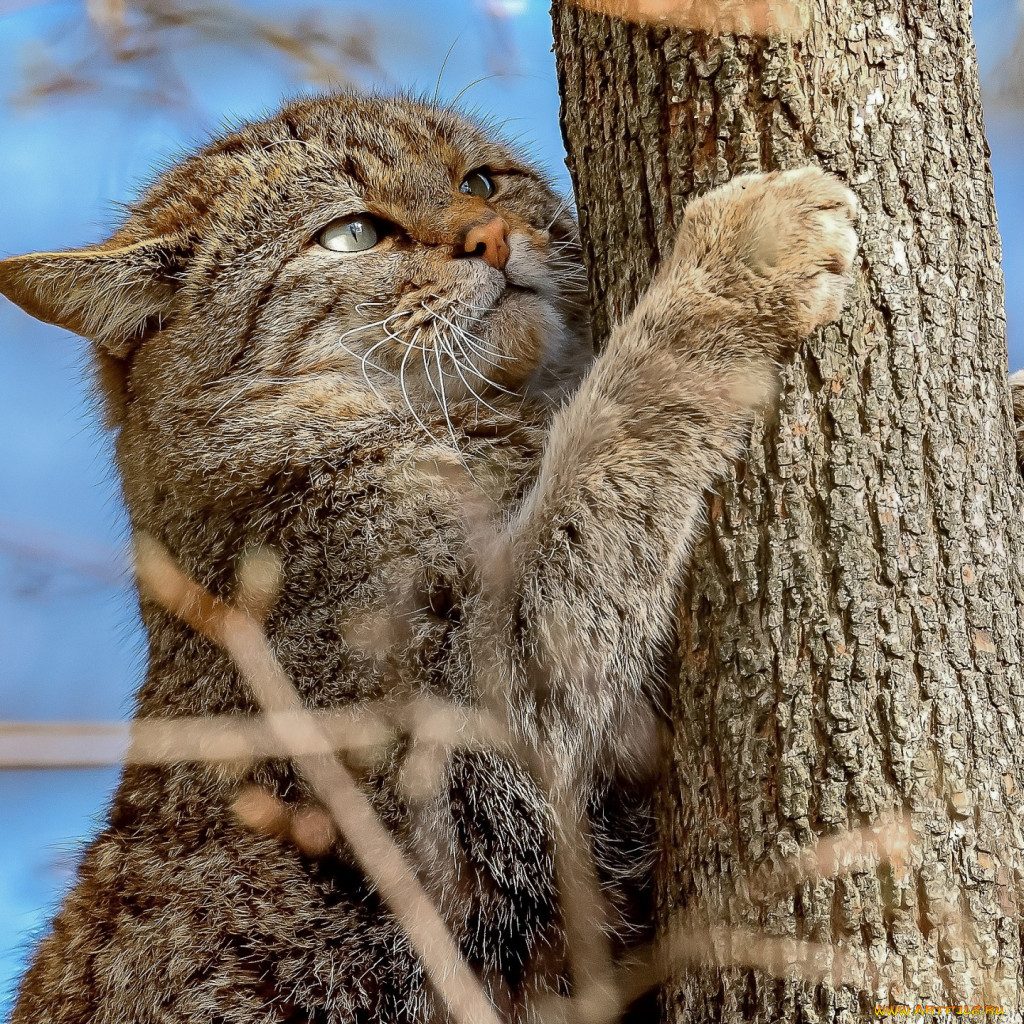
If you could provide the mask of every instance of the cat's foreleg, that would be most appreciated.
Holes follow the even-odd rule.
[[[522,696],[521,721],[533,717],[564,783],[571,786],[605,765],[621,769],[645,753],[644,725],[649,721],[649,680],[657,644],[671,628],[674,588],[701,525],[707,492],[743,452],[753,415],[776,390],[776,366],[812,329],[839,316],[856,252],[855,199],[839,182],[815,168],[781,173],[743,176],[690,204],[674,252],[630,317],[614,333],[575,397],[555,418],[537,482],[511,528],[515,608],[509,616],[515,660],[511,691]]]

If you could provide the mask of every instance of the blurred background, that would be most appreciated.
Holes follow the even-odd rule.
[[[231,120],[260,116],[287,95],[343,84],[390,89],[406,88],[455,99],[507,124],[567,191],[547,0],[336,0],[318,5],[298,0],[0,0],[0,255],[84,245],[104,238],[118,217],[118,207],[159,167]],[[143,668],[143,646],[126,569],[124,518],[111,468],[109,447],[91,399],[84,341],[37,322],[0,298],[0,720],[107,720],[124,718]],[[26,958],[69,881],[83,840],[96,828],[119,773],[113,769],[0,771],[0,1015],[5,1017]],[[1011,369],[1024,365],[1024,22],[1014,0],[979,0],[974,13],[1005,258]]]

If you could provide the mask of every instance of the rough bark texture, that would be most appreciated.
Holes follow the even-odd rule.
[[[861,199],[862,273],[842,323],[816,335],[784,374],[779,412],[755,429],[749,459],[711,502],[709,536],[697,552],[680,606],[680,674],[672,696],[676,738],[663,825],[666,853],[661,896],[663,914],[828,944],[864,979],[863,989],[711,965],[684,971],[666,994],[667,1019],[679,1021],[855,1021],[880,1002],[1024,1005],[1021,918],[1024,871],[1022,618],[1024,614],[1024,531],[1007,384],[1000,253],[968,7],[957,1],[815,0],[808,37],[793,44],[634,27],[557,2],[553,14],[566,137],[600,337],[635,304],[689,199],[738,172],[818,162],[850,183]],[[891,812],[909,814],[915,841],[907,860],[783,887],[781,898],[754,897],[743,878],[823,836],[878,821]]]

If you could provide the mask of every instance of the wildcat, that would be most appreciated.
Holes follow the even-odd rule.
[[[674,590],[701,519],[705,493],[742,452],[753,414],[773,394],[777,366],[811,330],[839,315],[856,251],[854,198],[838,181],[813,168],[737,178],[687,207],[674,248],[639,305],[594,356],[575,221],[541,173],[489,130],[451,109],[406,99],[336,95],[300,101],[218,139],[161,175],[108,240],[92,249],[12,257],[0,263],[0,290],[30,313],[90,338],[133,530],[157,539],[196,582],[229,601],[245,551],[273,549],[282,564],[281,588],[265,622],[270,643],[310,709],[329,710],[427,694],[466,706],[498,693],[511,730],[537,740],[552,765],[552,785],[590,824],[622,943],[640,927],[630,881],[646,864],[627,848],[650,842],[641,798],[659,647],[671,629]],[[408,942],[339,841],[321,856],[245,826],[230,811],[241,786],[256,782],[294,808],[313,798],[286,762],[265,761],[243,770],[203,763],[126,767],[106,825],[87,850],[72,889],[22,982],[15,1022],[426,1022],[446,1019]],[[489,749],[454,750],[432,792],[414,799],[403,785],[400,747],[359,770],[361,784],[438,903],[453,934],[507,1020],[533,1020],[539,994],[568,991],[561,924],[554,878],[549,795],[515,758]],[[150,654],[136,715],[169,718],[256,710],[245,684],[221,649],[142,594]],[[495,557],[482,561],[474,541],[485,519]]]

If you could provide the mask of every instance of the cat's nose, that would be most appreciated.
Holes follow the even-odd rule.
[[[508,222],[496,215],[486,221],[472,226],[466,233],[463,243],[463,251],[462,255],[481,258],[493,267],[500,270],[504,269],[509,257],[508,237],[510,230]]]

